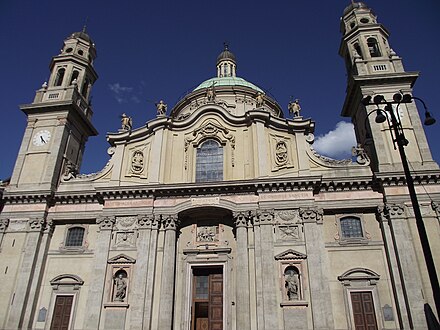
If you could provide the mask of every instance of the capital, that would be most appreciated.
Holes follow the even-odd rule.
[[[177,227],[179,223],[179,220],[177,215],[163,215],[162,218],[162,225],[165,230],[176,230]]]
[[[312,208],[300,208],[300,215],[304,223],[305,222],[313,222],[322,223],[323,219],[323,211],[322,209]]]
[[[114,225],[116,220],[115,217],[105,216],[106,217],[101,217],[97,218],[96,222],[98,225],[100,230],[110,230],[112,229]]]
[[[245,227],[247,226],[247,222],[249,218],[249,212],[233,212],[233,217],[236,227]]]

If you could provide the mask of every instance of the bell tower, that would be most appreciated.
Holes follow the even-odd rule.
[[[402,60],[391,47],[389,43],[389,33],[385,27],[377,21],[377,17],[367,5],[361,2],[352,2],[344,11],[341,21],[341,32],[343,36],[340,47],[339,54],[344,58],[347,72],[347,93],[342,112],[343,116],[352,118],[355,129],[357,140],[365,148],[371,159],[374,171],[392,171],[400,169],[400,159],[399,154],[394,145],[387,123],[376,124],[374,115],[368,115],[378,107],[372,105],[363,106],[361,101],[367,97],[373,97],[377,95],[383,95],[385,100],[392,100],[396,93],[412,95],[413,86],[418,76],[418,72],[408,72],[404,69]],[[434,169],[438,168],[431,155],[416,105],[415,101],[397,106],[393,105],[395,113],[398,112],[403,131],[408,142],[406,149],[408,159],[414,168],[423,169]]]
[[[80,32],[73,33],[65,39],[60,54],[52,58],[50,65],[50,77],[36,93],[34,100],[31,104],[20,105],[21,110],[27,115],[27,125],[11,179],[9,191],[53,191],[57,186],[60,179],[60,175],[67,165],[73,168],[79,169],[82,160],[85,144],[89,136],[98,135],[91,121],[93,113],[90,100],[91,89],[98,77],[93,67],[93,62],[97,56],[95,45],[84,29]]]

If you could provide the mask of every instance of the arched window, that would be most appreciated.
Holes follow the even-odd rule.
[[[361,49],[359,44],[357,43],[356,42],[353,46],[358,55],[362,58],[363,58],[362,50]]]
[[[196,164],[196,182],[220,181],[223,180],[223,149],[218,142],[212,139],[208,139],[197,149]]]
[[[65,73],[65,69],[63,68],[61,68],[57,71],[55,80],[54,85],[55,86],[61,86],[64,78]]]
[[[74,70],[71,77],[70,85],[72,85],[74,81],[78,79],[79,73],[77,70]]]
[[[89,79],[86,78],[82,88],[81,93],[84,97],[85,98],[87,98],[87,94],[89,87],[89,83],[90,85]]]
[[[380,57],[381,55],[378,43],[376,39],[374,38],[368,38],[367,40],[367,44],[369,52],[371,57]]]
[[[362,238],[364,237],[362,227],[362,223],[360,218],[354,217],[345,217],[340,219],[341,237],[342,238]]]
[[[73,228],[69,228],[67,233],[65,245],[67,247],[79,247],[83,245],[83,242],[85,230],[83,227],[71,227]]]

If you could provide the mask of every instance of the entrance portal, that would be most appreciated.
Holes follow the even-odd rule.
[[[223,330],[223,272],[222,268],[216,267],[194,267],[192,268],[193,282],[192,303],[191,330]]]

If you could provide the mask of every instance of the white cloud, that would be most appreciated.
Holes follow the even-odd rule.
[[[323,135],[318,136],[313,144],[313,148],[319,153],[325,156],[336,159],[351,158],[351,148],[357,144],[353,126],[353,124],[347,122],[341,121],[336,124],[336,128]]]
[[[132,93],[133,89],[132,87],[128,87],[122,86],[118,83],[113,83],[115,84],[110,84],[108,85],[109,89],[113,92],[114,96],[118,103],[127,103],[130,98],[130,94]]]

